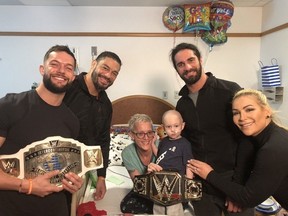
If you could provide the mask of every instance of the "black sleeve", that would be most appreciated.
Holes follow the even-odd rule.
[[[283,150],[274,147],[273,144],[268,147],[258,150],[255,156],[255,160],[253,170],[244,185],[225,179],[219,174],[214,171],[210,172],[206,180],[214,186],[226,194],[230,198],[244,207],[254,207],[281,190],[280,186],[284,190],[283,182],[287,175],[288,166],[287,155],[285,151],[283,154]],[[277,164],[277,167],[274,165]]]
[[[233,177],[233,181],[244,185],[248,178],[251,173],[255,158],[255,151],[254,146],[252,140],[246,137],[241,137],[240,139],[239,137],[239,142],[237,150],[236,160],[236,164]]]
[[[100,144],[103,158],[103,168],[97,170],[97,175],[99,176],[106,177],[106,170],[108,166],[109,157],[110,143],[111,138],[110,137],[110,131],[112,116],[112,112],[111,114],[103,127],[104,128],[103,131]]]

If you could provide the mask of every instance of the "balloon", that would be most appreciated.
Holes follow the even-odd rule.
[[[233,3],[228,0],[218,0],[220,1],[216,1],[212,2],[211,6],[210,17],[210,22],[211,30],[207,32],[204,32],[201,37],[203,41],[207,43],[210,47],[211,48],[215,45],[222,44],[227,42],[227,33],[226,35],[227,30],[231,25],[231,21],[230,21],[232,17],[234,12],[234,8]]]
[[[232,17],[234,13],[234,6],[232,2],[223,0],[221,1],[217,1],[213,2],[211,6],[210,17],[210,22],[213,27],[217,29],[219,27],[224,25],[228,22],[229,22]]]
[[[201,39],[205,42],[211,47],[214,47],[212,46],[222,44],[227,42],[227,36],[226,32],[228,27],[228,23],[222,26],[207,32],[204,32],[201,37]]]
[[[220,29],[215,31],[214,30],[212,31],[204,32],[201,37],[207,44],[212,45],[217,44],[221,44],[227,42],[227,39],[226,30],[224,27]]]
[[[189,32],[205,30],[210,30],[210,8],[211,4],[209,1],[209,3],[194,5],[190,4],[188,5],[184,5],[185,13],[185,22],[183,30],[183,32]]]
[[[183,27],[184,23],[184,9],[180,6],[170,6],[172,7],[168,7],[164,12],[162,18],[164,24],[168,29],[173,31],[174,32],[175,32]]]

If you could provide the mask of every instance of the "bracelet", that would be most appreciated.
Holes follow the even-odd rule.
[[[33,184],[32,183],[32,179],[28,179],[29,181],[29,188],[27,194],[30,195],[32,191]]]
[[[18,191],[20,193],[22,193],[22,189],[23,181],[25,179],[21,179],[21,180]]]

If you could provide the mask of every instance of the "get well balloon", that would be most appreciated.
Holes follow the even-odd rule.
[[[191,32],[208,31],[211,29],[210,26],[210,9],[211,3],[204,3],[206,4],[201,4],[193,5],[195,4],[184,5],[185,13],[185,23],[184,25],[183,32]]]

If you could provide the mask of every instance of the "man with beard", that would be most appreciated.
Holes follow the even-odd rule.
[[[112,115],[112,105],[105,91],[109,87],[113,84],[119,73],[122,63],[119,57],[114,52],[106,51],[100,54],[92,63],[91,67],[88,73],[83,72],[76,77],[71,88],[65,96],[64,101],[69,108],[73,111],[80,121],[80,132],[77,140],[91,146],[101,146],[104,168],[96,170],[98,178],[96,188],[96,192],[94,195],[95,200],[103,199],[106,192],[106,183],[105,185],[106,170],[108,166],[110,139],[110,130]]]
[[[233,123],[232,114],[231,102],[235,92],[241,89],[237,83],[216,78],[211,72],[204,73],[202,66],[202,60],[201,55],[197,47],[191,44],[185,43],[181,43],[174,48],[171,53],[171,59],[175,69],[186,85],[180,90],[179,95],[182,96],[177,103],[176,108],[181,114],[185,123],[185,127],[182,135],[190,141],[195,159],[203,161],[209,164],[222,175],[243,185],[250,171],[248,168],[253,154],[253,150],[249,141],[244,139]],[[226,215],[254,215],[253,209],[245,209],[233,202],[218,190],[203,180],[203,196],[201,200],[193,202],[194,211],[197,216],[219,216],[223,213]],[[232,212],[241,212],[239,213],[230,213]]]
[[[61,46],[57,45],[50,48],[45,55],[43,65],[40,66],[39,71],[43,77],[43,81],[36,89],[16,94],[11,93],[0,99],[0,155],[7,155],[14,154],[21,149],[34,142],[39,141],[51,136],[61,136],[67,138],[77,138],[79,130],[79,122],[77,118],[71,111],[62,101],[66,91],[69,87],[74,79],[74,75],[76,60],[73,54],[67,46]],[[59,174],[59,170],[53,171],[39,176],[32,179],[21,179],[6,173],[0,169],[0,216],[21,216],[25,215],[34,216],[69,216],[69,205],[66,198],[65,191],[72,193],[76,192],[82,185],[83,181],[79,176],[74,173],[67,173],[62,181],[63,188],[49,183],[51,178]]]

